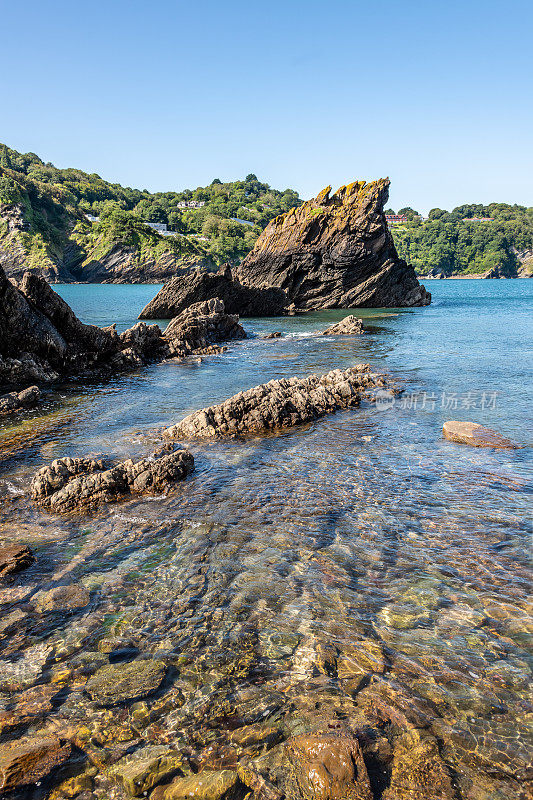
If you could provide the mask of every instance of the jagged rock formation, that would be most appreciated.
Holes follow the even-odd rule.
[[[213,351],[213,344],[225,341],[245,339],[247,334],[239,323],[239,316],[226,313],[224,302],[216,297],[207,301],[193,304],[188,307],[178,316],[173,318],[165,330],[164,337],[168,345],[169,355],[176,356],[182,356],[191,353],[204,353]]]
[[[363,395],[369,394],[374,388],[385,386],[384,377],[372,373],[369,365],[358,365],[344,371],[334,370],[324,375],[310,375],[303,379],[294,377],[290,379],[273,380],[240,393],[220,404],[192,413],[179,423],[165,430],[164,434],[171,438],[209,438],[231,435],[245,435],[275,428],[287,427],[306,423],[340,409],[358,405]]]
[[[233,278],[245,286],[258,289],[275,287],[284,290],[290,303],[298,309],[370,307],[396,307],[425,305],[430,302],[431,296],[417,281],[414,270],[398,257],[384,214],[384,206],[388,199],[389,179],[380,179],[370,183],[356,182],[342,187],[331,196],[331,187],[327,187],[315,198],[272,220],[259,237],[254,248],[233,272]]]
[[[82,324],[66,302],[41,278],[26,272],[19,287],[10,282],[0,267],[0,385],[52,381],[76,374],[107,373],[136,368],[147,362],[194,353],[221,352],[215,344],[225,340],[243,338],[247,336],[235,316],[226,314],[223,303],[217,300],[202,304],[188,310],[171,324],[163,334],[157,325],[148,326],[143,321],[118,335],[114,326],[103,328]],[[12,406],[14,401],[0,405]]]
[[[364,333],[364,326],[362,320],[353,315],[349,315],[340,321],[331,325],[325,330],[324,330],[322,335],[358,335]]]
[[[238,314],[242,317],[263,316],[276,316],[283,313],[288,299],[283,291],[273,288],[247,288],[232,280],[231,269],[225,267],[215,274],[197,271],[184,275],[177,276],[167,283],[141,312],[138,319],[171,319],[193,303],[216,297],[223,300],[227,313]]]
[[[151,456],[134,463],[131,459],[112,466],[103,459],[81,458],[63,458],[54,460],[49,466],[42,467],[34,476],[31,486],[31,497],[39,505],[51,511],[61,513],[84,509],[92,509],[104,503],[115,501],[125,496],[164,491],[177,481],[183,479],[194,470],[194,458],[188,450],[171,448],[165,446]]]

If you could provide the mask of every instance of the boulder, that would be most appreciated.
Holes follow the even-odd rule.
[[[261,337],[266,340],[277,339],[282,337],[282,333],[278,331],[276,331],[265,335],[265,336]]]
[[[476,423],[465,421],[446,421],[443,426],[443,434],[444,438],[452,442],[478,447],[488,447],[500,449],[514,449],[520,446],[493,430]]]
[[[217,297],[209,300],[193,304],[171,320],[164,333],[164,338],[167,344],[169,355],[182,357],[194,353],[202,353],[216,351],[221,349],[213,346],[221,342],[246,338],[246,333],[239,323],[239,316],[225,313],[225,303]]]
[[[71,747],[68,742],[63,742],[55,736],[45,737],[36,736],[21,738],[15,741],[5,743],[0,745],[0,789],[5,792],[34,784],[50,773],[55,767],[66,761],[70,755]]]
[[[339,188],[333,195],[329,186],[315,198],[273,219],[260,235],[253,249],[239,266],[233,270],[233,279],[245,287],[257,289],[278,288],[286,293],[288,304],[302,310],[325,308],[384,307],[422,306],[430,303],[431,295],[418,282],[413,268],[399,258],[385,219],[384,208],[389,192],[389,179],[381,179],[368,183],[360,181]]]
[[[320,732],[313,734],[306,734],[290,738],[284,746],[289,765],[287,785],[287,800],[355,800],[374,800],[361,749],[356,738],[345,733]]]
[[[191,453],[186,450],[165,446],[152,455],[134,463],[131,459],[112,466],[103,460],[88,458],[62,458],[54,460],[49,466],[42,467],[33,478],[31,485],[31,497],[39,505],[51,511],[62,513],[83,509],[92,509],[104,503],[115,501],[125,496],[165,491],[177,481],[185,478],[194,468],[194,459]]]
[[[40,398],[40,389],[36,386],[31,386],[19,392],[16,391],[0,396],[0,417],[25,408],[32,408],[36,406]]]
[[[137,660],[127,663],[108,664],[102,667],[90,678],[85,687],[87,693],[99,706],[112,706],[129,701],[139,700],[155,692],[160,686],[165,676],[166,668],[163,662],[156,660]]]
[[[139,315],[139,319],[171,319],[180,314],[192,304],[218,298],[224,302],[227,313],[240,315],[242,317],[277,316],[283,313],[287,302],[285,292],[279,288],[248,288],[233,280],[231,269],[225,266],[217,273],[208,273],[199,270],[172,278],[147,305]]]
[[[179,423],[165,430],[164,435],[171,438],[211,438],[220,436],[253,434],[275,428],[280,428],[303,424],[340,409],[358,405],[362,397],[370,393],[375,387],[384,385],[384,378],[372,373],[369,365],[359,365],[344,371],[334,370],[324,375],[310,375],[305,378],[296,378],[273,380],[240,393],[220,404],[197,411],[189,415]]]
[[[364,333],[364,328],[362,320],[353,315],[349,315],[340,321],[331,325],[325,330],[323,331],[322,335],[358,335]]]
[[[25,545],[19,545],[13,544],[0,547],[0,577],[19,572],[32,564],[35,560],[30,548]]]

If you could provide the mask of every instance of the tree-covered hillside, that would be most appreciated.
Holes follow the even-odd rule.
[[[411,208],[400,209],[398,213],[406,216],[408,221],[400,225],[393,225],[391,229],[396,247],[401,257],[414,265],[417,273],[422,275],[453,274],[475,275],[489,272],[511,277],[523,272],[533,247],[533,208],[499,203],[493,203],[487,206],[478,204],[462,205],[449,212],[436,208],[430,211],[428,219],[424,220]],[[386,213],[395,213],[389,208]]]
[[[61,248],[65,248],[65,238],[71,238],[78,252],[77,258],[82,267],[87,253],[104,255],[120,244],[157,256],[157,252],[183,253],[187,267],[191,256],[215,266],[229,260],[239,260],[251,249],[260,232],[272,218],[301,202],[296,192],[290,189],[280,192],[261,182],[251,173],[245,180],[226,183],[216,179],[208,186],[176,192],[152,193],[107,182],[98,175],[71,168],[59,169],[32,153],[23,154],[0,144],[0,215],[4,220],[0,240],[18,227],[16,246],[27,250],[29,266],[35,266],[44,258],[59,261]],[[166,224],[171,235],[163,237],[146,226],[147,222]],[[14,209],[21,209],[24,231],[15,221]],[[99,217],[99,221],[91,224],[86,215]]]

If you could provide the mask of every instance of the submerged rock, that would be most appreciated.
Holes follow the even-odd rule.
[[[127,793],[133,797],[146,796],[153,787],[171,778],[179,771],[191,772],[188,765],[178,751],[165,746],[151,745],[140,749],[133,754],[125,757],[110,770],[110,774],[123,785]]]
[[[139,700],[155,692],[161,684],[165,676],[166,668],[163,662],[155,660],[136,660],[131,662],[106,665],[100,668],[86,684],[85,691],[94,701],[103,706],[112,706],[128,701]]]
[[[343,733],[339,734],[328,732],[295,736],[286,742],[285,749],[289,764],[287,800],[364,800],[372,800],[373,796],[361,749],[356,738]]]
[[[25,737],[12,742],[8,742],[0,745],[0,789],[7,791],[34,784],[48,774],[57,766],[64,762],[70,755],[71,747],[68,742],[62,742],[58,737]]]
[[[340,409],[358,405],[362,397],[375,387],[384,385],[384,378],[372,373],[369,365],[359,365],[343,371],[334,370],[324,375],[310,375],[304,378],[273,380],[240,393],[220,404],[192,413],[179,423],[167,429],[163,434],[172,438],[203,438],[230,435],[243,435],[280,427],[287,427],[306,423]]]
[[[86,607],[90,601],[90,593],[82,586],[78,584],[72,584],[68,585],[55,587],[47,591],[39,592],[33,600],[33,605],[39,612],[60,611],[74,611]]]
[[[446,421],[443,426],[443,435],[445,439],[456,443],[465,444],[476,447],[490,447],[498,449],[514,449],[520,446],[504,437],[496,431],[476,423],[465,421]]]
[[[191,305],[217,298],[223,301],[227,313],[240,315],[241,317],[262,316],[276,316],[282,314],[287,303],[286,295],[282,289],[264,289],[248,288],[232,280],[231,269],[224,267],[216,274],[198,271],[172,278],[146,306],[139,315],[139,319],[171,319],[180,314]]]
[[[32,408],[36,406],[40,398],[40,389],[36,386],[31,386],[19,392],[11,392],[0,397],[0,417],[4,416],[25,408]]]
[[[233,278],[245,286],[256,289],[281,288],[287,295],[288,304],[303,310],[322,308],[389,307],[428,305],[432,297],[418,282],[413,268],[399,258],[385,219],[384,208],[389,192],[389,179],[381,179],[368,183],[361,181],[344,186],[332,195],[329,186],[315,198],[273,219],[259,237],[253,249],[233,273]]]
[[[322,335],[358,335],[364,333],[364,328],[362,320],[353,315],[349,315],[340,321],[331,325],[325,330],[324,330]]]
[[[431,737],[422,738],[417,732],[413,731],[401,735],[395,742],[391,778],[389,788],[384,792],[383,800],[429,800],[454,800],[458,797],[452,785],[450,774],[440,755],[437,741]]]
[[[31,486],[31,497],[38,504],[49,510],[57,512],[67,512],[79,509],[92,509],[103,503],[115,501],[127,495],[166,491],[176,481],[184,479],[194,468],[194,458],[189,451],[182,449],[173,449],[165,446],[151,456],[144,458],[137,462],[129,460],[110,466],[105,460],[88,458],[62,458],[54,460],[49,466],[42,467],[33,478]]]
[[[231,770],[211,771],[204,770],[199,773],[185,778],[177,778],[169,786],[157,788],[150,796],[150,800],[188,800],[192,798],[199,800],[241,800],[244,796],[240,780],[236,771]]]
[[[0,577],[10,574],[16,573],[30,566],[35,561],[32,551],[25,545],[7,545],[0,548]]]

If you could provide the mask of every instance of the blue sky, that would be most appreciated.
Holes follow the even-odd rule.
[[[533,138],[531,29],[533,21],[532,2],[463,0],[459,2],[309,0],[204,2],[112,0],[81,3],[59,0],[1,1],[2,40],[0,51],[0,140],[19,151],[32,151],[60,167],[75,166],[127,185],[154,190],[193,188],[214,179],[235,180],[251,172],[277,188],[293,187],[308,198],[325,186],[388,175],[392,180],[390,204],[397,209],[406,204],[425,212],[435,206],[450,208],[460,203],[501,201],[533,205]]]

